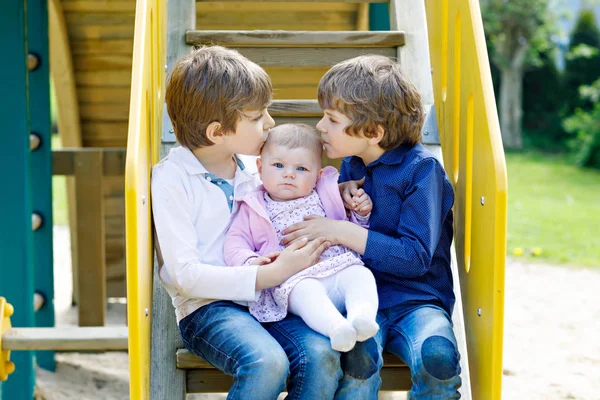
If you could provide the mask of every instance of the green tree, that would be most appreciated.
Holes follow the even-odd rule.
[[[494,48],[492,56],[492,62],[500,71],[500,100],[499,104],[501,131],[505,147],[518,149],[523,147],[522,128],[522,120],[523,76],[528,67],[541,65],[540,53],[546,51],[551,47],[550,38],[554,28],[554,17],[549,8],[548,0],[482,0],[482,11],[486,33],[490,39]]]
[[[583,10],[579,15],[577,22],[571,34],[569,47],[569,51],[566,58],[563,93],[565,101],[565,115],[572,114],[577,108],[590,109],[594,106],[590,99],[579,96],[579,88],[585,85],[590,85],[600,77],[600,31],[597,25],[593,11],[589,10]]]

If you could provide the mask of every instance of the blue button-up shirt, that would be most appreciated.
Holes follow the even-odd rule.
[[[402,304],[433,303],[442,307],[451,315],[454,299],[450,249],[453,235],[453,220],[452,209],[454,198],[452,186],[441,164],[423,145],[402,146],[386,152],[378,159],[366,166],[360,157],[348,157],[342,161],[340,182],[365,178],[364,189],[374,202],[363,261],[372,271],[377,281],[380,309]]]

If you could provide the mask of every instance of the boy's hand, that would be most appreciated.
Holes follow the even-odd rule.
[[[366,216],[372,211],[373,205],[371,198],[365,193],[363,189],[359,189],[356,193],[352,198],[352,207],[348,207],[358,214],[362,216]]]
[[[353,210],[355,209],[354,206],[355,201],[354,198],[359,190],[364,184],[364,177],[363,179],[356,181],[351,180],[338,184],[339,189],[346,208]]]
[[[282,245],[287,246],[291,243],[294,244],[297,240],[304,239],[313,240],[320,237],[324,237],[333,245],[337,244],[336,235],[339,221],[315,215],[311,215],[305,217],[303,222],[299,222],[292,225],[285,229],[282,233],[285,235],[281,242]]]
[[[281,252],[274,252],[266,255],[257,257],[253,259],[250,263],[250,265],[263,265],[271,263],[275,261],[278,257],[280,253]]]
[[[280,285],[291,276],[317,263],[323,251],[329,247],[329,243],[322,237],[309,241],[305,238],[300,239],[281,252],[274,262],[258,266],[255,290],[261,290]]]

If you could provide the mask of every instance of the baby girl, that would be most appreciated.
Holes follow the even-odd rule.
[[[233,219],[225,241],[225,259],[228,265],[268,264],[273,261],[284,247],[280,245],[284,229],[308,216],[315,215],[339,220],[348,218],[337,184],[338,172],[333,166],[321,169],[322,145],[315,131],[307,125],[295,124],[284,124],[271,130],[257,163],[259,173],[263,184],[253,191],[236,200],[241,202],[238,212]],[[314,330],[330,338],[332,348],[343,352],[351,350],[357,341],[364,341],[376,334],[379,328],[376,319],[378,300],[375,279],[356,253],[343,246],[334,245],[323,252],[319,262],[291,277],[279,286],[261,291],[256,300],[248,305],[251,313],[259,322],[272,322],[284,319],[288,311],[299,316]],[[372,206],[371,200],[365,193],[355,200],[358,205],[349,215],[351,221],[366,227]],[[347,311],[347,319],[340,313]]]

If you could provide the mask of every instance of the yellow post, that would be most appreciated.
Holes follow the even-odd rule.
[[[434,93],[446,169],[455,189],[455,240],[462,292],[473,399],[501,399],[504,304],[504,283],[507,219],[507,179],[505,161],[479,4],[478,0],[426,0],[430,51],[433,71]]]

